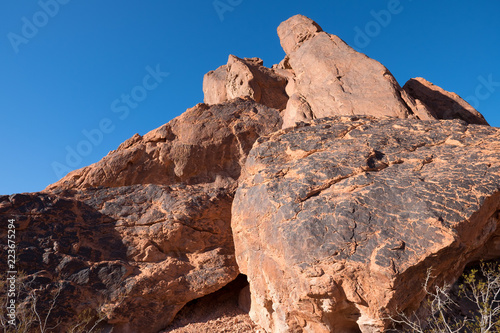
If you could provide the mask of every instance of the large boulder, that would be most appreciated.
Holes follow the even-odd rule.
[[[248,276],[252,297],[250,317],[269,332],[379,332],[387,327],[389,315],[395,316],[398,311],[414,311],[426,295],[422,287],[428,268],[433,269],[429,287],[457,280],[466,264],[472,260],[500,255],[500,247],[495,237],[500,211],[500,130],[489,126],[469,125],[463,121],[427,121],[404,119],[345,116],[318,120],[260,138],[248,157],[232,207],[232,226],[238,264],[241,272]]]
[[[194,184],[214,182],[214,181],[225,182],[238,179],[242,165],[255,140],[261,135],[270,133],[280,128],[282,123],[279,112],[249,99],[237,99],[228,102],[211,106],[199,104],[168,123],[142,136],[137,134],[120,145],[117,150],[111,152],[97,163],[72,172],[59,181],[49,186],[45,190],[85,188],[101,186],[112,187],[140,184],[159,184],[166,185],[178,183]]]

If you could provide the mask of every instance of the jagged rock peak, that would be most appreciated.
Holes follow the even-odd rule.
[[[488,125],[483,117],[471,106],[457,95],[433,85],[422,79],[411,79],[403,90],[390,71],[380,63],[355,50],[337,36],[326,33],[316,22],[302,15],[296,15],[280,24],[277,31],[286,56],[280,63],[269,68],[264,67],[261,58],[239,58],[230,54],[227,64],[205,75],[203,86],[206,104],[218,104],[237,97],[248,97],[266,106],[282,110],[283,128],[292,127],[298,122],[339,115],[365,115],[379,117],[391,116],[402,119],[413,118],[424,120],[443,119],[462,119],[469,123]]]

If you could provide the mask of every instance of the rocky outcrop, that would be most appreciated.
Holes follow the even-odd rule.
[[[203,83],[203,89],[205,96],[204,103],[211,104],[217,104],[240,97],[249,97],[254,100],[269,107],[279,109],[285,109],[288,98],[285,92],[285,88],[287,83],[286,77],[278,74],[276,70],[264,67],[262,59],[256,58],[246,58],[242,59],[230,54],[227,65],[222,66],[217,69],[206,74]]]
[[[166,185],[180,183],[193,184],[219,182],[221,186],[238,179],[242,165],[255,140],[261,135],[272,132],[280,128],[282,122],[278,111],[257,103],[249,99],[235,99],[230,102],[212,106],[199,104],[168,123],[142,136],[137,134],[120,145],[117,150],[111,152],[99,162],[72,172],[59,181],[49,186],[46,190],[85,188],[101,186],[112,187],[140,184],[159,184]]]
[[[106,319],[100,325],[117,333],[156,332],[166,327],[185,303],[214,292],[236,278],[240,271],[248,276],[250,286],[232,290],[231,306],[250,311],[251,318],[269,332],[378,332],[386,328],[388,315],[416,309],[426,294],[420,288],[429,267],[435,270],[429,286],[456,281],[465,264],[473,260],[500,257],[500,233],[497,229],[500,207],[500,130],[489,127],[482,116],[459,97],[419,78],[410,80],[402,89],[386,67],[349,47],[339,37],[327,34],[313,21],[299,14],[279,25],[278,32],[286,57],[278,64],[266,69],[261,59],[230,56],[227,64],[205,75],[203,86],[206,104],[198,104],[170,122],[142,136],[137,133],[97,163],[72,172],[40,193],[0,196],[0,217],[17,220],[18,270],[27,274],[20,278],[24,289],[18,296],[19,305],[36,295],[36,308],[43,315],[50,312],[49,325],[62,321],[57,330],[67,333],[82,314]],[[208,326],[199,325],[192,329],[227,328],[216,321]],[[2,228],[0,236],[7,240],[7,228]],[[242,312],[233,312],[235,320]],[[0,269],[7,270],[3,260]]]
[[[338,37],[326,33],[313,21],[301,15],[297,15],[282,23],[278,28],[278,33],[283,48],[287,55],[288,62],[295,75],[293,84],[295,88],[294,94],[305,99],[311,107],[313,119],[336,115],[355,115],[392,116],[402,118],[409,118],[413,113],[401,96],[401,89],[392,74],[380,63],[354,50]],[[291,118],[284,123],[293,123],[295,112],[288,107],[283,118]]]
[[[58,311],[52,313],[49,321],[62,320],[65,324],[58,326],[61,332],[69,330],[72,325],[80,320],[80,314],[87,310],[97,316],[103,316],[116,332],[157,332],[171,322],[175,315],[187,302],[218,290],[235,278],[238,274],[230,225],[232,199],[243,164],[254,142],[259,136],[273,132],[282,127],[279,112],[249,99],[235,99],[230,102],[212,106],[200,104],[168,123],[142,136],[135,135],[96,164],[73,172],[41,193],[0,198],[0,215],[15,219],[20,226],[18,240],[21,251],[18,269],[27,272],[26,282],[44,303],[39,303],[40,311],[49,311],[51,298],[57,297]],[[0,234],[6,239],[7,230],[1,229]]]
[[[281,63],[270,68],[264,67],[261,58],[239,58],[230,54],[227,64],[205,75],[203,85],[205,103],[212,105],[225,102],[238,97],[248,97],[266,106],[282,110],[283,128],[292,127],[298,122],[339,115],[368,115],[378,117],[390,116],[403,119],[414,118],[423,120],[444,119],[460,119],[473,124],[487,124],[483,117],[471,106],[457,95],[446,91],[420,78],[410,80],[402,89],[390,71],[377,61],[353,49],[337,36],[326,33],[316,22],[302,15],[297,15],[280,24],[278,28],[278,35],[286,56]]]
[[[283,128],[293,127],[297,122],[301,122],[303,121],[307,122],[311,120],[315,117],[310,105],[304,97],[298,94],[293,94],[288,101],[286,109],[283,113]]]
[[[36,194],[0,197],[0,215],[15,219],[20,226],[16,240],[20,247],[18,269],[28,274],[24,281],[28,290],[35,291],[39,301],[37,310],[45,316],[54,298],[58,305],[49,317],[50,326],[62,320],[57,330],[67,332],[78,322],[80,313],[91,310],[94,315],[105,317],[108,325],[114,326],[113,332],[157,332],[168,324],[187,302],[218,290],[238,276],[230,225],[231,190],[205,185],[183,186],[135,185],[122,187],[60,192],[56,194]],[[6,232],[2,228],[0,235],[6,239]]]
[[[204,77],[203,81],[204,103],[211,105],[215,104],[219,104],[224,102],[228,100],[226,87],[226,83],[228,74],[227,65],[223,65],[215,70],[207,73]]]
[[[457,94],[446,91],[440,87],[433,84],[423,78],[415,78],[410,80],[404,85],[403,89],[416,100],[426,105],[426,107],[436,119],[460,119],[472,124],[489,125],[481,114],[459,96]]]
[[[484,245],[495,236],[500,210],[500,130],[486,126],[468,125],[462,121],[427,121],[352,116],[322,119],[291,129],[280,131],[259,139],[248,157],[232,208],[232,224],[238,264],[241,272],[248,276],[252,297],[250,316],[269,332],[381,332],[387,325],[387,318],[399,311],[416,309],[425,296],[421,287],[429,267],[433,269],[432,285],[455,281],[461,273],[465,264],[486,252],[499,253],[497,242],[492,242],[486,251]]]
[[[313,38],[324,30],[315,22],[309,18],[302,15],[296,15],[281,23],[277,29],[278,36],[279,36],[281,45],[286,54],[289,55],[301,47],[304,42]]]

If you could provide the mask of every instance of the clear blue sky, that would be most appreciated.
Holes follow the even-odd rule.
[[[217,11],[212,0],[196,1],[153,0],[146,1],[119,0],[58,0],[58,9],[54,4],[56,0],[3,0],[0,5],[0,133],[1,137],[0,194],[38,191],[59,179],[53,164],[73,169],[94,163],[135,133],[143,134],[167,122],[203,100],[202,79],[205,73],[226,63],[229,54],[245,57],[261,57],[267,67],[280,61],[284,55],[275,31],[280,22],[299,12],[317,21],[325,31],[339,36],[352,46],[383,63],[402,85],[410,78],[421,76],[465,98],[472,98],[478,109],[493,126],[500,126],[500,2],[491,0],[463,1],[386,0],[382,1],[364,0],[310,1],[216,0]],[[67,162],[68,148],[80,154]],[[85,130],[95,143],[85,144]],[[133,93],[138,102],[121,98]],[[157,71],[156,80],[148,73]],[[360,38],[359,30],[368,35]],[[98,128],[102,136],[95,134]]]

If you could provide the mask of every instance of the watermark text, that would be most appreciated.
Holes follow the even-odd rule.
[[[7,265],[6,280],[7,298],[6,309],[7,321],[10,326],[16,326],[16,309],[17,287],[16,289],[17,281],[16,258],[16,234],[15,219],[9,219],[7,229],[8,227],[7,240]]]
[[[221,22],[223,22],[225,18],[224,16],[226,12],[231,12],[244,1],[242,0],[214,0],[212,4],[215,10],[218,15]]]
[[[500,82],[495,82],[493,79],[493,74],[490,74],[486,77],[480,75],[477,79],[479,82],[475,89],[474,94],[467,97],[465,99],[469,104],[477,110],[481,101],[484,101],[491,97],[500,86]]]
[[[40,29],[44,27],[49,23],[50,19],[54,18],[60,12],[60,5],[65,5],[71,1],[69,0],[39,0],[38,4],[41,10],[37,11],[29,18],[25,16],[21,17],[22,25],[20,31],[20,33],[8,32],[7,37],[15,53],[18,53],[20,45],[29,43],[29,41],[36,37]]]
[[[366,23],[364,27],[360,27],[358,26],[354,27],[355,34],[354,41],[357,48],[361,49],[367,47],[371,42],[375,38],[382,32],[382,30],[390,25],[394,16],[402,13],[405,7],[401,4],[401,0],[388,0],[386,9],[378,10],[380,11],[371,10],[370,14],[374,19]],[[406,0],[411,2],[413,0]]]

